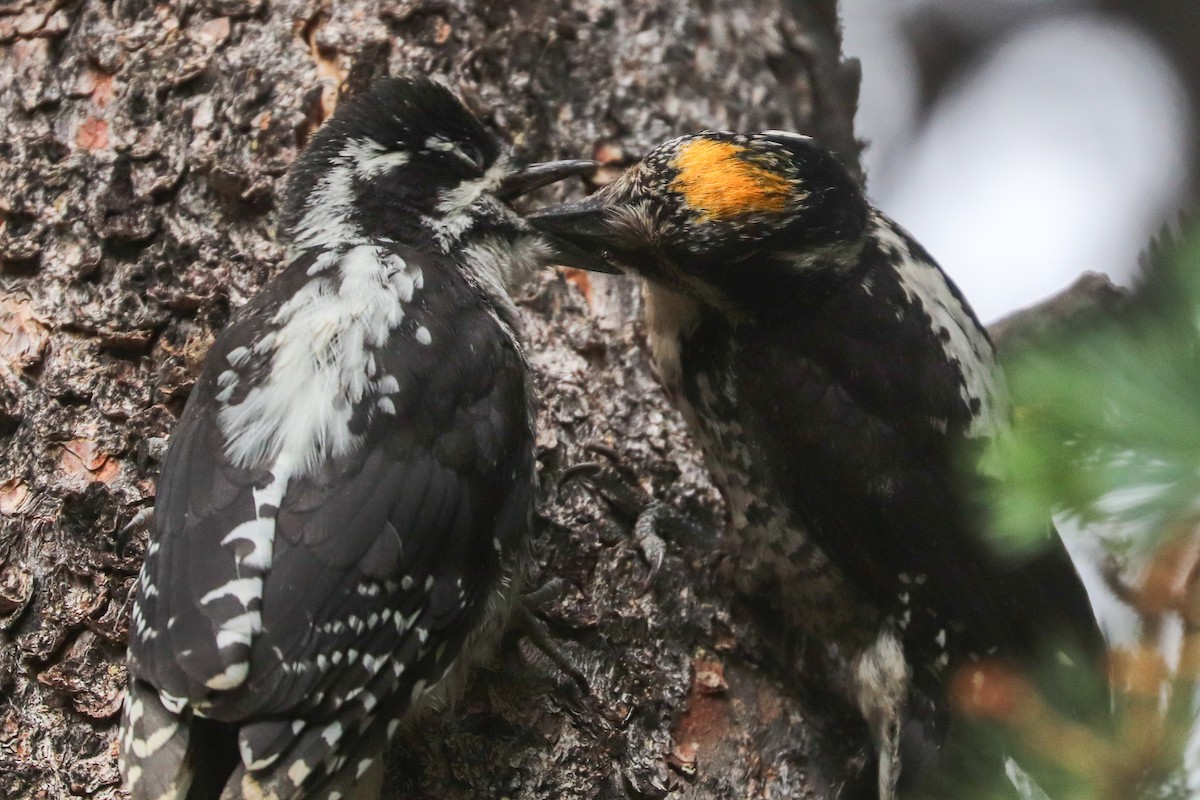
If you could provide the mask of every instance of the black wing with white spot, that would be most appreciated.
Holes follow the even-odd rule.
[[[740,348],[735,364],[745,430],[815,539],[868,596],[905,628],[908,646],[922,663],[934,663],[945,649],[960,657],[1000,650],[1023,656],[1065,632],[1090,649],[1101,641],[1081,583],[1060,542],[1048,527],[1046,569],[1030,571],[999,556],[987,541],[988,512],[976,460],[988,438],[1008,425],[1007,399],[994,381],[996,366],[986,334],[955,289],[919,246],[896,228],[889,228],[889,234],[867,246],[858,272],[839,291],[788,319],[764,327],[747,326],[737,334]],[[705,358],[695,351],[684,357]]]
[[[130,704],[174,720],[183,736],[192,711],[228,724],[238,743],[241,764],[234,778],[286,796],[356,774],[379,750],[401,716],[461,667],[460,655],[474,643],[484,614],[500,603],[527,528],[532,492],[532,433],[524,364],[509,330],[447,261],[391,244],[369,253],[302,259],[264,291],[218,339],[172,441],[159,486],[156,527],[136,601],[130,654],[134,684]],[[385,338],[366,331],[362,351],[339,340],[337,354],[363,364],[365,388],[347,398],[321,397],[320,368],[287,399],[295,412],[279,415],[280,427],[305,419],[337,450],[307,470],[236,464],[229,455],[229,406],[263,400],[252,393],[269,384],[284,334],[294,336],[302,327],[283,328],[287,305],[324,278],[332,283],[308,295],[322,299],[352,279],[346,258],[394,259],[409,277],[394,277],[403,314],[389,316]],[[126,760],[139,759],[147,786],[170,785],[148,775],[153,765],[126,733]],[[188,741],[154,747],[182,766]],[[319,350],[322,320],[305,318]],[[309,403],[344,403],[337,417]],[[135,733],[139,741],[155,736],[147,721]],[[243,435],[268,435],[243,426]]]

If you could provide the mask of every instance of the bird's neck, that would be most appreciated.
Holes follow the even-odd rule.
[[[700,300],[665,287],[660,284],[647,281],[642,288],[645,302],[645,319],[651,355],[660,379],[667,391],[674,396],[683,384],[682,344],[700,325],[706,313],[705,307]]]
[[[706,300],[732,320],[754,322],[768,325],[788,321],[819,308],[854,282],[864,268],[861,256],[868,241],[866,237],[834,244],[815,250],[764,249],[737,263],[722,265],[719,270],[714,270],[709,280],[715,290]]]

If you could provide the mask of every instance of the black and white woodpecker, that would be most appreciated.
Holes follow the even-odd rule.
[[[768,596],[792,624],[837,646],[850,666],[853,694],[871,730],[878,753],[880,796],[894,797],[901,774],[901,731],[908,740],[912,719],[936,744],[946,715],[946,680],[958,667],[989,657],[1027,665],[1047,646],[1069,646],[1097,656],[1104,648],[1083,584],[1049,523],[1045,550],[1027,564],[1003,557],[989,544],[980,453],[1009,423],[1009,402],[989,337],[958,290],[914,238],[870,205],[851,175],[830,152],[809,137],[790,133],[703,132],[663,142],[616,181],[580,202],[538,211],[528,217],[536,226],[645,278],[646,319],[653,358],[666,391],[681,409],[726,500],[746,587]],[[910,764],[903,783],[911,784],[920,765]]]
[[[217,338],[170,442],[158,487],[152,531],[133,606],[129,648],[130,683],[118,740],[123,773],[135,800],[375,797],[379,793],[384,745],[426,709],[444,704],[499,637],[518,586],[533,497],[534,463],[530,388],[509,285],[554,257],[555,249],[504,203],[512,197],[594,166],[572,160],[520,167],[497,138],[446,89],[427,78],[382,79],[361,95],[342,103],[297,159],[288,178],[281,229],[290,261]]]

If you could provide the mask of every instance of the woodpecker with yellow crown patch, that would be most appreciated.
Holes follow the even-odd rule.
[[[556,247],[513,212],[504,201],[543,185],[593,168],[591,161],[554,162],[524,167],[447,89],[425,78],[386,79],[339,106],[295,162],[288,178],[281,231],[289,261],[217,338],[170,442],[158,486],[153,527],[133,606],[129,648],[130,681],[119,738],[122,771],[134,800],[332,800],[378,796],[385,744],[427,709],[447,703],[500,636],[519,584],[534,488],[533,418],[518,317],[506,290],[526,273],[555,258]]]
[[[981,452],[1009,423],[1009,402],[989,337],[956,287],[914,239],[870,204],[850,174],[826,148],[799,134],[704,132],[663,142],[613,183],[580,202],[537,211],[528,218],[535,226],[645,278],[646,321],[652,355],[662,382],[687,421],[725,498],[746,587],[768,597],[791,624],[836,646],[849,664],[854,697],[870,728],[878,756],[880,797],[890,798],[919,777],[922,736],[936,747],[943,739],[949,706],[945,688],[953,672],[984,658],[1028,666],[1046,649],[1069,646],[1098,657],[1104,646],[1083,585],[1051,525],[1041,554],[1026,562],[996,552],[988,538]]]

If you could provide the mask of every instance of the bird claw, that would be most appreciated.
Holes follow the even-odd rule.
[[[617,453],[599,445],[587,447],[612,461],[612,465],[592,461],[580,463],[564,470],[557,483],[560,488],[570,481],[580,479],[597,492],[617,514],[633,521],[632,530],[635,541],[650,568],[649,574],[642,587],[643,592],[648,591],[656,580],[666,555],[666,544],[657,532],[659,524],[668,514],[667,506],[655,500],[636,483],[636,476],[620,467]]]
[[[598,462],[590,461],[574,465],[566,469],[559,478],[558,485],[560,489],[573,480],[580,480],[600,495],[609,506],[620,515],[628,519],[634,519],[651,503],[651,499],[644,490],[615,467]]]
[[[645,593],[654,585],[666,555],[666,543],[657,533],[659,522],[668,515],[667,506],[655,500],[646,506],[638,516],[633,527],[634,538],[650,568],[641,590]]]
[[[522,604],[531,611],[547,607],[563,597],[566,593],[567,587],[566,581],[560,577],[552,577],[540,586],[522,595]]]
[[[127,548],[134,534],[148,530],[153,520],[155,507],[151,505],[139,509],[132,519],[123,527],[114,534],[114,549],[118,558],[125,558]]]
[[[565,485],[574,480],[581,478],[591,478],[596,476],[604,470],[604,466],[598,462],[592,461],[576,464],[564,470],[560,475],[556,485],[556,489],[561,490]]]
[[[583,446],[585,450],[603,457],[604,461],[586,461],[568,468],[560,476],[558,484],[560,488],[572,480],[581,478],[594,489],[619,513],[630,519],[634,518],[653,501],[639,483],[639,477],[637,473],[622,463],[620,453],[604,444],[592,443]]]
[[[513,623],[524,635],[526,640],[558,667],[560,671],[570,677],[584,696],[590,695],[591,691],[588,681],[569,654],[555,641],[546,623],[532,613],[529,598],[533,597],[535,601],[534,605],[540,605],[543,599],[540,597],[551,583],[523,597],[517,604],[513,613]],[[554,589],[560,590],[561,586]]]

